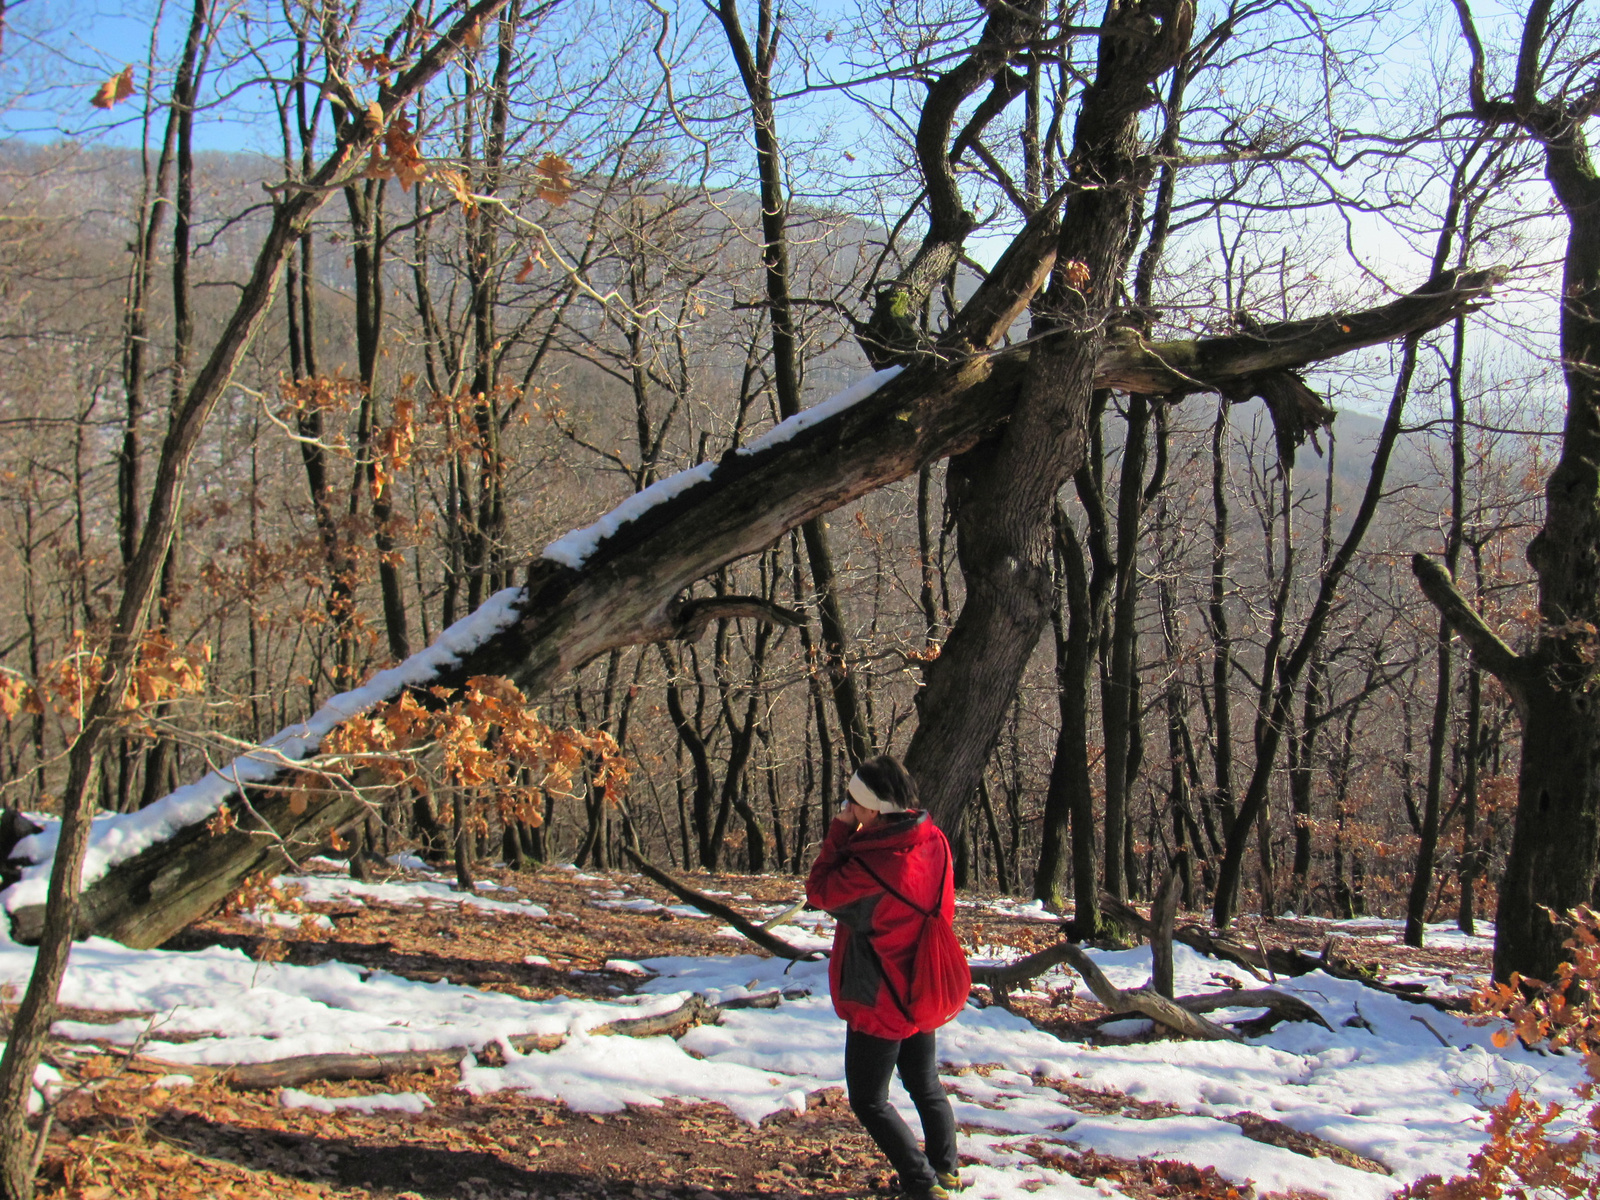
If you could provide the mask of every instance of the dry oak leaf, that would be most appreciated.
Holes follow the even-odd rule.
[[[540,182],[537,195],[555,208],[564,205],[576,190],[576,185],[571,178],[572,167],[563,157],[549,151],[540,160],[535,169]]]
[[[99,87],[90,102],[93,106],[102,109],[110,109],[117,103],[131,96],[134,91],[133,73],[135,68],[131,64],[121,72],[106,79]]]

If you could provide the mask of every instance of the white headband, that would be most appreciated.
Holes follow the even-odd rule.
[[[847,786],[847,792],[850,798],[861,807],[885,813],[895,813],[908,811],[891,800],[880,797],[857,773],[852,776]]]

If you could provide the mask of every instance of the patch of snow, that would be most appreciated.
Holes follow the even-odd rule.
[[[805,1112],[807,1084],[753,1068],[698,1061],[667,1036],[631,1040],[626,1053],[619,1053],[613,1038],[577,1035],[548,1054],[520,1055],[505,1045],[506,1064],[500,1067],[478,1067],[462,1062],[462,1088],[477,1096],[511,1088],[540,1099],[559,1100],[575,1111],[602,1113],[620,1111],[630,1104],[657,1108],[668,1098],[686,1098],[723,1104],[739,1117],[753,1124],[781,1109]]]
[[[85,888],[115,865],[209,817],[243,786],[273,779],[287,766],[314,753],[325,736],[344,721],[393,698],[406,687],[424,685],[516,620],[523,588],[513,586],[490,597],[475,612],[451,625],[429,646],[395,667],[379,672],[359,688],[331,697],[309,720],[287,728],[208,775],[173,792],[136,813],[103,815],[93,820],[82,879]],[[60,820],[52,817],[44,831],[21,840],[12,855],[30,862],[19,881],[0,895],[7,911],[45,902]]]
[[[191,952],[133,950],[101,937],[74,943],[60,995],[60,1004],[101,1011],[137,1010],[160,1015],[132,1017],[101,1024],[60,1022],[56,1028],[63,1036],[101,1039],[124,1047],[142,1039],[144,1053],[178,1065],[210,1066],[258,1062],[305,1054],[429,1050],[471,1046],[520,1035],[563,1036],[617,1019],[619,1003],[564,998],[537,1002],[445,982],[424,983],[334,960],[309,967],[251,961],[242,951],[217,947]],[[26,981],[35,955],[31,947],[0,946],[0,981]],[[649,1016],[675,1009],[687,996],[682,992],[628,998],[627,1016]]]
[[[1359,937],[1364,941],[1391,943],[1401,941],[1406,923],[1403,919],[1375,917],[1336,919],[1320,917],[1300,917],[1301,922],[1322,926],[1325,932],[1331,934],[1344,933]],[[1478,949],[1493,946],[1496,925],[1491,921],[1480,920],[1475,923],[1475,934],[1469,935],[1461,932],[1453,922],[1430,923],[1424,926],[1424,941],[1427,948]],[[1380,931],[1389,936],[1369,936]]]
[[[381,1111],[419,1114],[434,1106],[433,1100],[424,1093],[400,1093],[365,1095],[333,1098],[316,1095],[295,1088],[282,1088],[277,1096],[280,1106],[286,1108],[303,1108],[327,1114],[343,1110],[369,1113]]]
[[[1037,900],[1021,902],[1008,897],[999,897],[994,899],[974,902],[973,907],[987,910],[1002,916],[1023,920],[1032,920],[1051,923],[1060,923],[1062,916],[1046,908],[1043,901]]]
[[[655,508],[669,501],[694,486],[711,479],[716,463],[708,461],[669,476],[630,496],[591,525],[571,531],[544,548],[541,557],[578,570],[591,557],[601,542]]]
[[[240,913],[240,918],[246,922],[271,928],[294,929],[301,929],[308,923],[315,928],[326,931],[334,929],[334,923],[327,915],[307,913],[300,914],[272,911],[251,910]]]
[[[343,876],[281,876],[274,881],[278,887],[296,887],[304,900],[315,902],[346,901],[357,904],[373,901],[409,906],[437,904],[494,912],[505,912],[532,918],[548,917],[546,909],[525,899],[513,902],[494,900],[456,891],[445,884],[421,880],[368,884]]]
[[[1123,1156],[1177,1158],[1267,1191],[1298,1189],[1351,1200],[1378,1200],[1427,1173],[1457,1174],[1483,1140],[1487,1107],[1516,1085],[1538,1100],[1571,1100],[1585,1076],[1577,1057],[1532,1055],[1517,1043],[1495,1048],[1494,1031],[1321,973],[1278,981],[1278,987],[1312,1005],[1334,1028],[1292,1022],[1241,1043],[1173,1041],[1110,1045],[1067,1044],[1000,1007],[968,1008],[938,1033],[939,1056],[946,1069],[986,1068],[945,1076],[963,1133],[959,1148],[979,1164],[963,1170],[971,1200],[1026,1200],[1029,1191],[1070,1198],[1116,1194],[1111,1184],[1086,1186],[1046,1167],[1027,1151],[1030,1143]],[[514,1089],[596,1113],[680,1099],[722,1103],[746,1120],[804,1107],[805,1094],[841,1081],[845,1028],[831,1011],[825,962],[792,962],[751,954],[643,959],[638,995],[613,1001],[564,998],[536,1001],[444,983],[425,984],[335,961],[310,967],[254,962],[236,950],[134,951],[99,938],[74,944],[60,1000],[80,1008],[157,1013],[103,1025],[63,1022],[59,1034],[126,1045],[143,1038],[146,1053],[180,1064],[225,1065],[307,1054],[437,1049],[501,1043],[505,1065],[481,1068],[464,1055],[461,1085],[475,1094]],[[714,1003],[776,989],[800,996],[771,1009],[727,1009],[720,1025],[701,1025],[680,1038],[618,1040],[588,1032],[617,1017],[667,1013],[696,991]],[[1363,1173],[1247,1139],[1229,1119],[1245,1112],[1270,1118],[1377,1160],[1390,1174]],[[1051,1081],[1170,1106],[1177,1114],[1146,1120],[1082,1110]],[[1214,990],[1213,975],[1241,978],[1234,968],[1175,946],[1175,982],[1182,993]],[[1088,952],[1118,986],[1142,985],[1150,973],[1150,951]],[[0,982],[25,980],[34,951],[0,944]],[[522,1033],[566,1037],[552,1053],[515,1054],[507,1043]],[[1058,970],[1038,981],[1041,989],[1066,986],[1074,977]],[[915,1126],[914,1110],[897,1084],[890,1097]]]
[[[388,856],[387,862],[397,868],[433,874],[437,873],[432,866],[419,856],[407,852]]]
[[[886,368],[857,380],[841,391],[785,420],[762,436],[739,448],[736,453],[742,456],[754,455],[791,440],[803,431],[865,400],[903,372],[904,367],[899,365]]]
[[[630,960],[620,959],[607,959],[603,965],[603,970],[635,976],[646,976],[651,974],[650,970],[639,963]]]

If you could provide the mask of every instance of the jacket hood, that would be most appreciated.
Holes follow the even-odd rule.
[[[935,835],[936,829],[929,813],[924,810],[911,810],[906,812],[886,814],[870,828],[856,832],[849,841],[851,852],[878,850],[896,850],[918,844]]]

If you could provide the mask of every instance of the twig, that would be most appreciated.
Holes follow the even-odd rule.
[[[1440,1044],[1446,1048],[1454,1049],[1453,1045],[1424,1017],[1419,1015],[1412,1015],[1410,1019],[1420,1023],[1438,1040]]]
[[[786,923],[794,916],[798,914],[805,906],[806,901],[803,896],[790,907],[781,913],[761,923],[760,928],[765,931],[769,931]]]
[[[1272,983],[1277,984],[1277,975],[1272,965],[1271,959],[1267,952],[1259,922],[1255,929],[1255,935],[1257,948],[1261,955]]]

